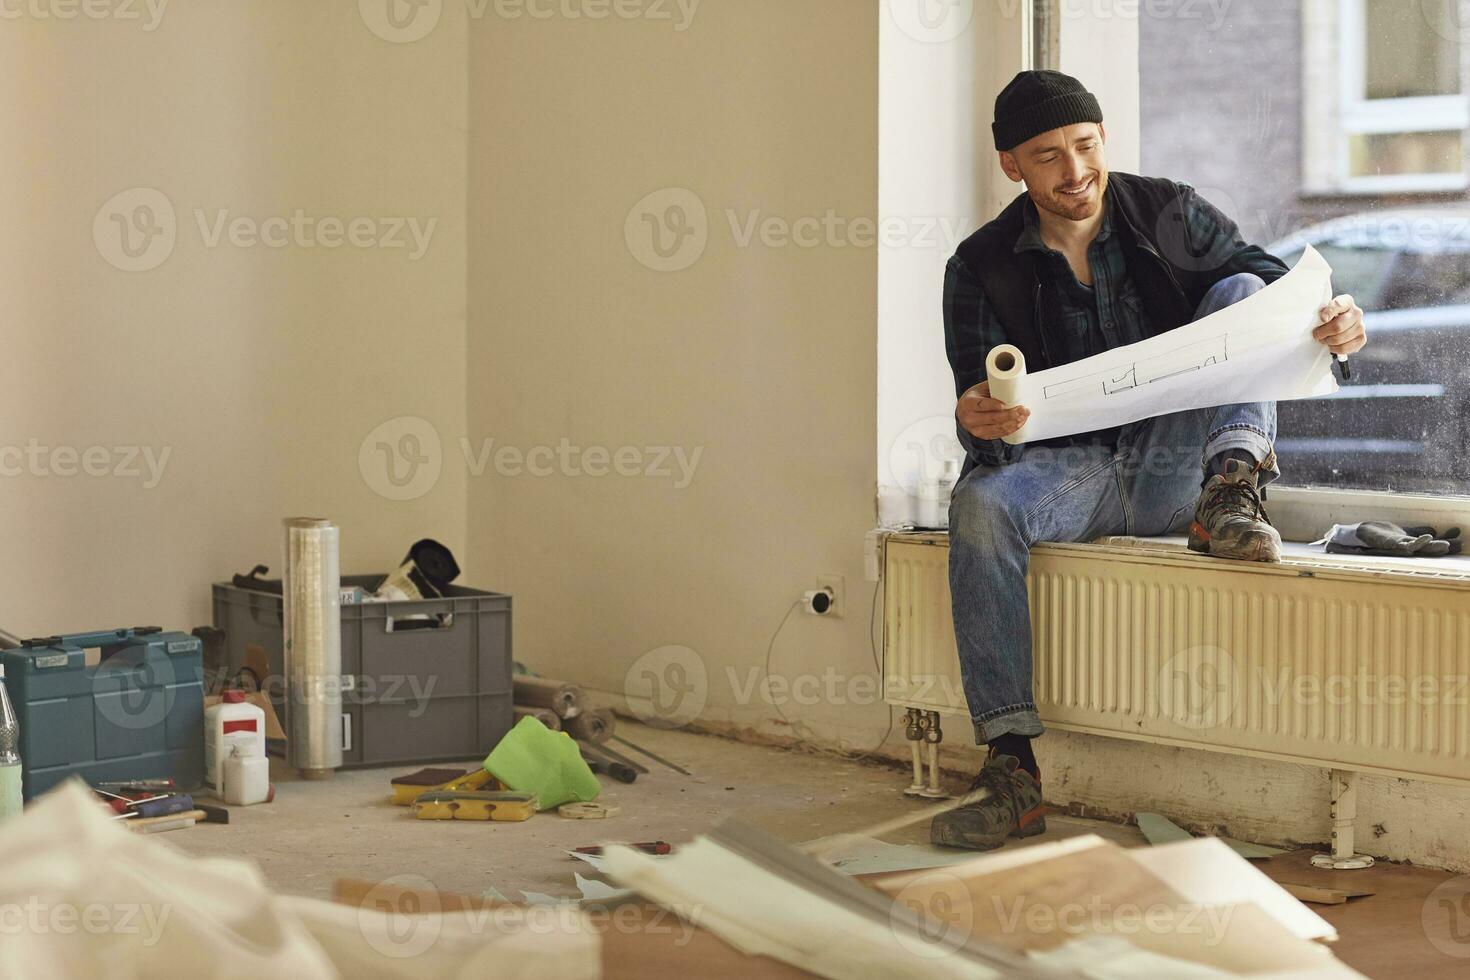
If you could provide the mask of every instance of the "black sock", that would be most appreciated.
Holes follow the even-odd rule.
[[[1247,450],[1239,449],[1231,449],[1211,457],[1207,464],[1205,476],[1202,480],[1201,486],[1208,482],[1209,478],[1215,475],[1224,475],[1229,461],[1238,460],[1253,468],[1259,465],[1259,461]]]
[[[1033,750],[1030,737],[1011,732],[1008,732],[988,741],[988,745],[994,753],[1014,756],[1019,760],[1020,768],[1039,779],[1039,768]]]

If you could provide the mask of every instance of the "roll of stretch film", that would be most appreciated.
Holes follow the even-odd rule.
[[[283,620],[286,684],[286,705],[289,763],[306,778],[326,778],[342,764],[342,682],[341,671],[339,529],[328,520],[315,518],[292,518],[285,520],[285,551],[283,593],[284,611]]]

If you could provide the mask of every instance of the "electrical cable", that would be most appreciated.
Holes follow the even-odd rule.
[[[881,588],[881,582],[874,586],[869,619],[869,634],[870,650],[877,675],[880,697],[882,689],[882,666],[874,635],[874,624],[878,594]],[[776,641],[788,622],[793,612],[803,603],[798,599],[788,609],[770,638],[764,660],[764,674],[769,681],[771,675],[771,662]],[[886,742],[892,733],[894,725],[893,706],[886,704],[888,719],[888,725],[882,737],[874,748],[855,757],[850,757],[854,761],[862,761],[874,755]],[[778,716],[795,734],[796,726],[785,714],[777,700],[772,696],[772,705]],[[797,742],[811,748],[811,743],[796,733]]]

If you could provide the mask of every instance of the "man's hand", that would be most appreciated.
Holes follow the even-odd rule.
[[[991,397],[989,384],[987,380],[972,387],[963,393],[958,402],[956,417],[962,428],[978,439],[996,439],[1012,434],[1021,428],[1029,417],[1029,410],[1019,406],[1008,408],[1000,401]]]
[[[1363,310],[1358,307],[1350,295],[1344,294],[1336,297],[1318,311],[1319,326],[1312,332],[1314,337],[1328,346],[1333,353],[1345,355],[1354,353],[1366,345],[1366,334],[1363,322]]]

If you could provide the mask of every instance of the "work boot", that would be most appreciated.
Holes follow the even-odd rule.
[[[1226,461],[1223,473],[1211,476],[1202,488],[1188,536],[1188,546],[1191,550],[1215,556],[1251,561],[1278,562],[1282,559],[1280,534],[1270,525],[1262,504],[1257,484],[1258,467],[1237,458]]]
[[[1028,837],[1043,833],[1046,828],[1042,806],[1042,791],[1038,779],[1019,767],[1019,761],[1011,755],[992,754],[972,783],[968,792],[984,789],[990,790],[989,796],[936,816],[931,823],[931,842],[938,845],[979,850],[999,848],[1009,836]]]

